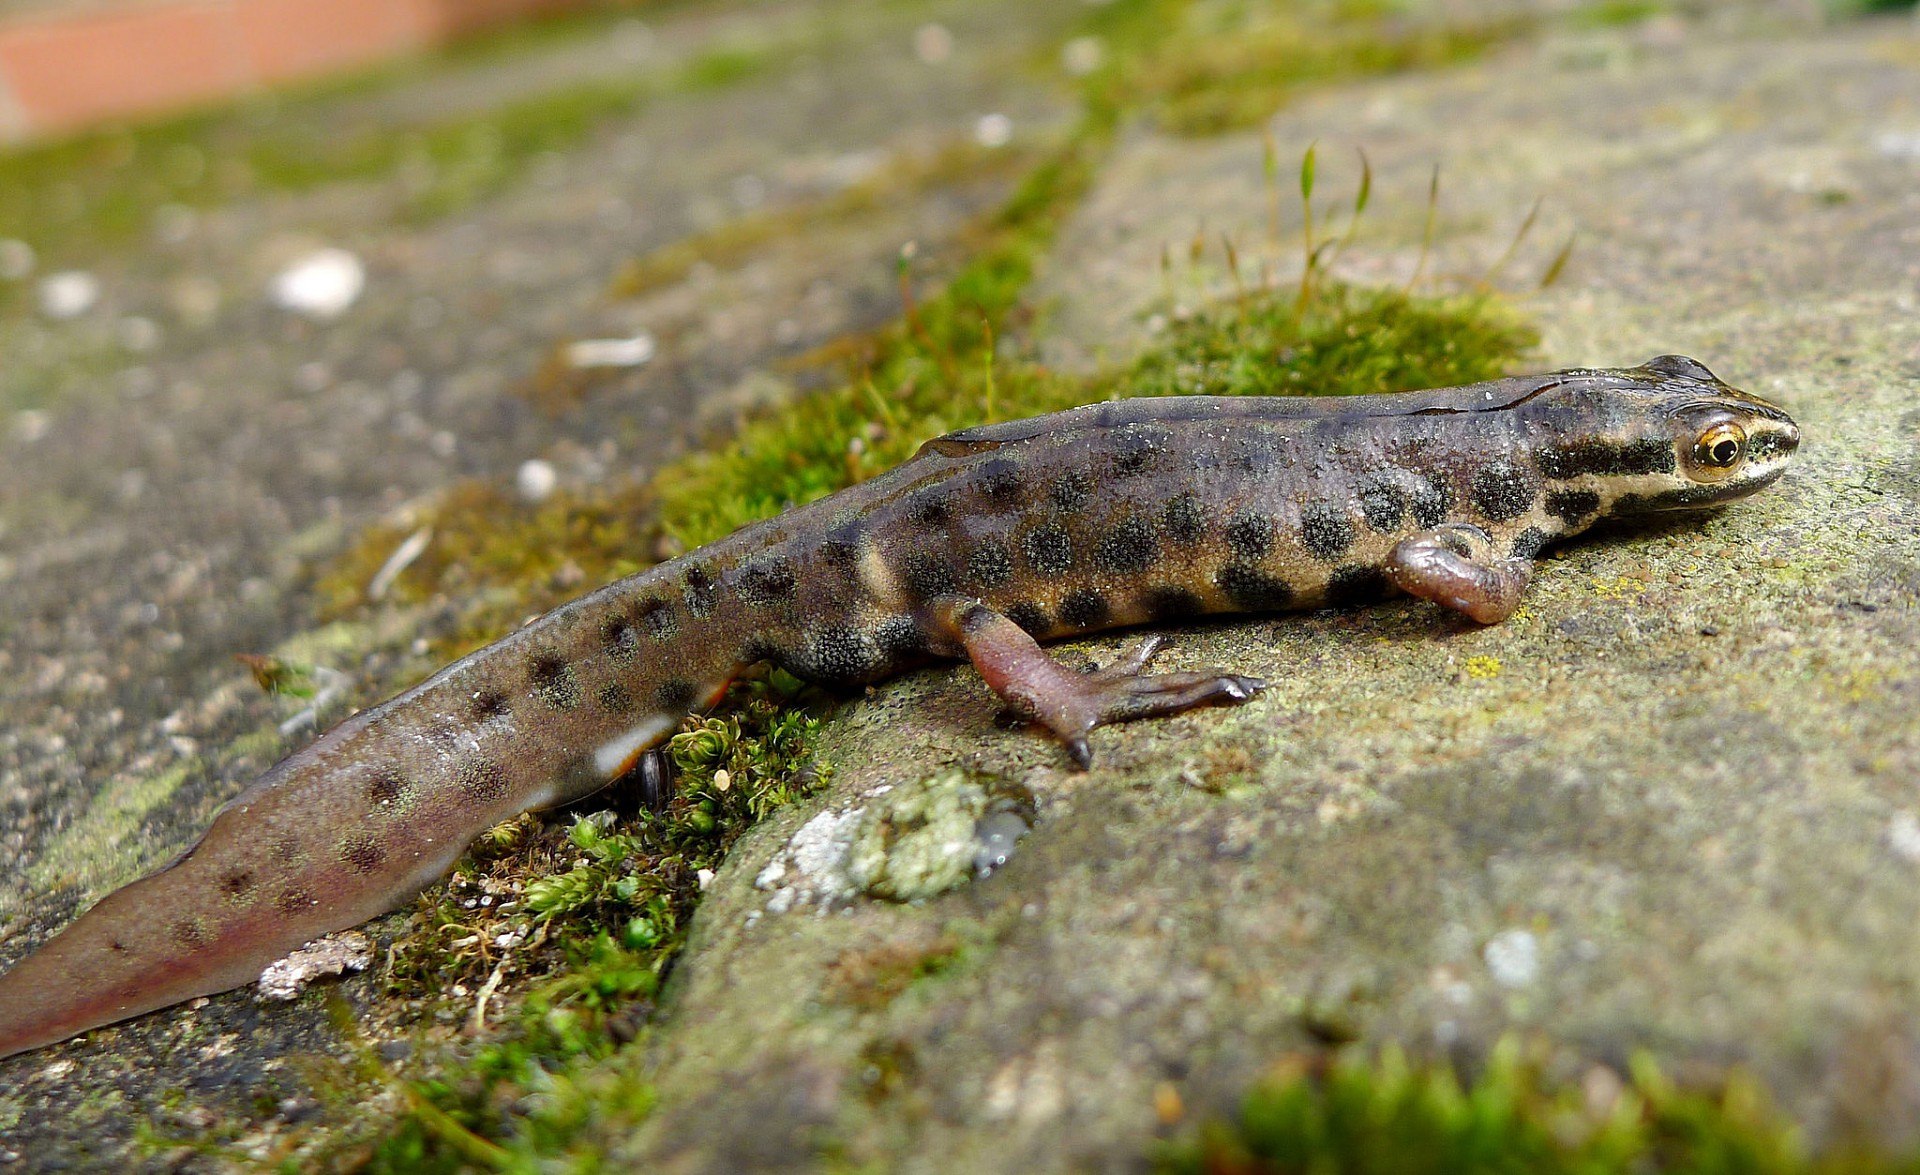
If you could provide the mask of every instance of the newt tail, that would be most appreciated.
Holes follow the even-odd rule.
[[[1225,671],[1147,673],[1152,646],[1097,674],[1064,671],[1036,641],[1203,614],[1345,605],[1401,591],[1490,624],[1516,609],[1540,550],[1609,516],[1713,506],[1759,491],[1783,475],[1800,437],[1786,412],[1721,382],[1693,359],[1665,355],[1633,369],[1566,371],[1433,391],[1346,398],[1168,398],[1111,402],[942,436],[897,469],[569,603],[388,701],[352,717],[268,771],[219,812],[202,840],[171,865],[110,895],[0,979],[0,1058],[169,1004],[241,985],[301,943],[380,915],[443,874],[472,839],[499,820],[587,795],[629,772],[691,712],[710,706],[743,667],[768,660],[803,678],[833,684],[869,683],[934,658],[966,658],[1013,709],[1054,734],[1084,767],[1096,725],[1251,699],[1264,683]]]

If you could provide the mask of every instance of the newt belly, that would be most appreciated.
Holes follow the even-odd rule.
[[[946,435],[888,474],[760,524],[563,606],[387,702],[352,717],[271,769],[222,809],[201,841],[171,865],[108,896],[0,979],[0,1057],[245,981],[295,946],[383,913],[445,872],[475,835],[514,814],[578,798],[630,772],[691,712],[710,705],[743,666],[769,660],[803,678],[832,683],[871,682],[932,658],[966,657],[1014,708],[1053,732],[1084,766],[1094,725],[1250,698],[1262,683],[1230,673],[1148,674],[1143,654],[1091,676],[1061,669],[1035,641],[1206,614],[1340,605],[1404,591],[1491,624],[1515,609],[1539,550],[1610,516],[1714,505],[1756,492],[1781,476],[1799,441],[1796,426],[1781,410],[1722,383],[1696,361],[1669,355],[1632,369],[1567,371],[1442,390],[1350,398],[1178,398],[1119,401]]]

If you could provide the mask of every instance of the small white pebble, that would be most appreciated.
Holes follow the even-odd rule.
[[[37,261],[35,250],[25,241],[12,238],[0,239],[0,280],[19,281],[30,275]]]
[[[557,488],[558,476],[556,469],[551,463],[540,459],[531,459],[522,463],[516,472],[515,481],[516,489],[522,499],[530,503],[539,503],[550,497]]]
[[[601,368],[629,368],[644,365],[654,357],[657,347],[653,336],[644,332],[627,338],[584,339],[573,342],[565,348],[566,363],[571,367],[578,369]]]
[[[1882,155],[1894,158],[1920,160],[1920,131],[1900,130],[1881,131],[1874,139],[1874,146]]]
[[[22,443],[31,444],[40,440],[51,430],[52,418],[45,410],[28,409],[16,414],[14,427],[15,435]]]
[[[1896,814],[1890,824],[1887,834],[1889,844],[1895,853],[1911,862],[1920,863],[1920,819],[1912,813],[1904,811]]]
[[[1540,966],[1538,939],[1530,932],[1522,928],[1501,932],[1488,942],[1483,952],[1484,960],[1495,981],[1509,989],[1530,985],[1538,977]]]
[[[75,318],[91,310],[98,301],[101,293],[100,282],[92,273],[76,270],[68,270],[52,274],[43,279],[38,288],[40,308],[47,317],[61,320]]]
[[[951,57],[954,46],[954,37],[947,28],[937,23],[922,24],[915,32],[913,40],[915,54],[923,63],[940,65]]]
[[[995,148],[1004,146],[1011,140],[1013,132],[1012,120],[1007,115],[995,112],[981,116],[975,123],[974,134],[976,140],[982,147]]]
[[[731,789],[731,776],[729,771],[723,768],[715,771],[713,781],[715,787],[719,792],[724,793]]]
[[[324,248],[303,256],[275,277],[271,286],[271,295],[275,303],[283,308],[319,321],[337,318],[353,305],[364,291],[366,280],[365,267],[355,254],[339,248]]]
[[[710,869],[700,869],[696,873],[699,889],[703,892],[708,889],[713,880],[716,875],[714,871]]]
[[[1061,56],[1063,68],[1073,77],[1084,77],[1098,69],[1104,58],[1104,47],[1099,38],[1092,36],[1081,36],[1068,41],[1063,47]]]

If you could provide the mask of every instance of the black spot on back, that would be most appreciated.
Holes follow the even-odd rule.
[[[1163,586],[1151,589],[1144,598],[1143,604],[1149,618],[1158,621],[1176,620],[1200,614],[1203,610],[1204,604],[1200,597],[1192,591],[1178,587]]]
[[[1346,510],[1338,504],[1327,502],[1314,502],[1302,509],[1302,540],[1309,552],[1317,558],[1326,561],[1336,560],[1351,547],[1355,537],[1351,521]]]
[[[1103,623],[1110,615],[1110,605],[1100,592],[1089,589],[1081,589],[1071,592],[1062,603],[1060,609],[1060,620],[1065,624],[1076,627],[1087,627]]]
[[[665,639],[674,635],[679,627],[672,603],[662,599],[652,598],[640,601],[636,606],[636,619],[643,630],[656,639]]]
[[[1095,563],[1102,569],[1118,574],[1130,574],[1142,571],[1153,565],[1158,558],[1158,540],[1153,524],[1147,520],[1134,518],[1122,520],[1097,542],[1094,552]]]
[[[601,640],[609,656],[618,664],[631,664],[636,657],[639,647],[639,635],[632,622],[623,617],[615,617],[604,623],[601,629]]]
[[[926,637],[912,617],[896,616],[885,619],[875,631],[875,642],[883,653],[890,657],[903,659],[927,655],[931,651]]]
[[[1408,506],[1405,495],[1398,486],[1389,481],[1376,479],[1362,485],[1358,495],[1365,521],[1370,528],[1379,533],[1389,534],[1398,530],[1404,519]]]
[[[187,950],[192,951],[203,949],[207,945],[209,938],[204,925],[197,919],[190,918],[175,922],[170,928],[170,933],[175,942]]]
[[[970,583],[982,590],[997,588],[1009,582],[1013,574],[1012,555],[1006,544],[998,539],[987,539],[980,542],[969,555],[967,573]]]
[[[1091,474],[1084,469],[1076,469],[1067,472],[1053,481],[1048,490],[1050,500],[1062,511],[1071,512],[1081,509],[1093,494],[1094,484]]]
[[[1039,574],[1053,576],[1063,574],[1072,568],[1074,560],[1071,539],[1063,528],[1053,525],[1046,525],[1029,532],[1023,542],[1023,552],[1030,567]]]
[[[856,568],[865,539],[864,532],[856,525],[847,525],[835,529],[822,543],[820,549],[821,558],[827,565],[844,571]]]
[[[1277,610],[1289,607],[1293,601],[1294,591],[1286,582],[1257,568],[1239,564],[1229,564],[1216,573],[1214,579],[1216,584],[1237,607],[1248,610]]]
[[[797,587],[796,571],[792,560],[784,556],[769,556],[753,562],[741,571],[737,580],[737,590],[743,601],[752,606],[767,606],[785,602],[793,598]]]
[[[1518,517],[1532,508],[1535,492],[1524,472],[1512,464],[1502,461],[1486,466],[1475,472],[1471,480],[1470,493],[1475,507],[1491,521],[1504,521]]]
[[[1596,492],[1585,490],[1555,490],[1547,495],[1545,506],[1547,513],[1570,525],[1576,524],[1597,512],[1600,506],[1600,497]]]
[[[1199,499],[1193,493],[1181,493],[1168,501],[1164,510],[1163,519],[1166,533],[1169,539],[1177,543],[1191,544],[1200,540],[1205,533],[1207,514]]]
[[[477,804],[492,804],[504,797],[509,789],[509,776],[499,764],[484,758],[472,758],[460,762],[455,771],[455,781],[464,799]]]
[[[274,905],[276,910],[284,915],[293,916],[306,912],[317,904],[316,900],[305,890],[295,887],[284,889],[275,897]]]
[[[911,551],[903,558],[901,568],[902,578],[909,592],[919,599],[928,599],[954,590],[957,578],[953,567],[947,559],[934,553],[925,551]]]
[[[472,717],[478,721],[485,721],[505,716],[511,712],[508,700],[504,694],[496,690],[482,689],[474,693],[469,700],[469,709]]]
[[[909,499],[907,505],[908,518],[915,525],[926,528],[944,527],[951,519],[951,505],[945,491],[936,489],[921,492]]]
[[[1241,511],[1232,516],[1225,527],[1224,535],[1228,548],[1235,558],[1244,562],[1258,562],[1271,550],[1277,524],[1273,517],[1256,511]]]
[[[661,710],[671,715],[683,715],[693,710],[698,690],[693,683],[685,679],[671,678],[659,683],[654,692],[654,701]]]
[[[1327,589],[1326,601],[1329,606],[1339,607],[1377,600],[1386,594],[1387,581],[1381,569],[1372,565],[1354,564],[1337,568],[1330,578]]]
[[[252,872],[244,869],[235,869],[223,874],[219,881],[220,890],[230,898],[243,898],[250,894],[257,886],[257,882]]]
[[[1546,544],[1548,536],[1540,529],[1529,526],[1514,538],[1510,551],[1510,557],[1517,559],[1533,559]]]
[[[596,699],[599,705],[608,712],[618,715],[629,715],[635,707],[635,700],[631,690],[623,682],[613,681],[603,684],[596,692]]]
[[[1421,478],[1411,494],[1411,504],[1416,522],[1423,528],[1431,528],[1439,525],[1445,520],[1452,506],[1452,491],[1444,480],[1432,480]]]
[[[572,710],[580,704],[581,696],[578,676],[573,666],[560,654],[549,651],[536,654],[531,661],[529,672],[529,684],[536,698],[553,709],[563,711]]]
[[[366,793],[369,800],[375,806],[385,805],[399,800],[408,792],[410,786],[407,778],[395,768],[383,767],[376,769],[367,782]]]
[[[1037,636],[1050,631],[1053,626],[1051,619],[1044,606],[1035,601],[1021,601],[1011,605],[1004,611],[1007,618],[1029,634]]]
[[[339,843],[339,855],[341,860],[352,872],[363,875],[372,873],[379,869],[385,858],[385,850],[370,836],[348,836]]]
[[[993,458],[982,465],[977,474],[974,484],[980,495],[992,506],[1003,509],[1020,504],[1024,489],[1024,476],[1019,464],[1004,458]]]
[[[684,574],[684,594],[689,612],[696,617],[703,618],[711,614],[716,604],[715,584],[711,576],[701,567],[689,567]]]

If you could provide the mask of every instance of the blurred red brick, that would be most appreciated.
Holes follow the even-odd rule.
[[[361,65],[427,45],[455,33],[528,14],[579,6],[579,0],[127,0],[119,4],[0,20],[0,139],[63,132],[105,121],[147,115],[215,101],[251,89]]]

